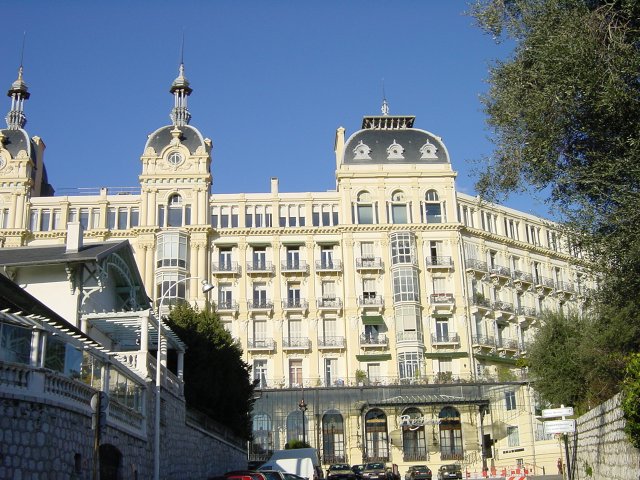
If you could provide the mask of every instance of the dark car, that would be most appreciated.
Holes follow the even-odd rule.
[[[349,464],[342,464],[331,464],[327,471],[327,480],[356,480],[356,475]]]
[[[230,480],[267,480],[266,476],[259,472],[248,470],[241,470],[239,471],[231,471],[224,474],[224,477]]]
[[[274,470],[260,470],[260,473],[264,475],[266,478],[266,480],[286,480],[285,473],[280,471]]]
[[[351,467],[351,468],[354,473],[356,477],[356,480],[362,480],[362,472],[364,468],[364,464],[356,464]]]
[[[438,471],[438,480],[457,479],[462,479],[462,473],[460,465],[454,464],[448,464],[440,467]]]
[[[374,462],[370,463],[366,463],[362,472],[362,476],[363,480],[391,480],[389,472],[386,467],[385,463],[379,462]]]
[[[432,471],[425,465],[413,465],[415,466],[410,466],[405,475],[405,480],[432,480]]]

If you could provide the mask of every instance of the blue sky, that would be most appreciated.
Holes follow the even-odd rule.
[[[462,0],[333,1],[162,1],[25,1],[4,6],[4,53],[0,68],[0,87],[6,89],[17,76],[23,32],[27,32],[23,75],[32,95],[26,105],[27,131],[42,138],[47,146],[45,159],[51,183],[59,191],[67,187],[137,186],[142,151],[148,134],[168,122],[173,97],[167,92],[177,73],[183,31],[185,72],[194,90],[188,102],[193,125],[213,141],[214,193],[268,192],[270,176],[280,177],[280,191],[323,191],[335,188],[333,146],[336,127],[345,126],[348,136],[360,127],[363,115],[380,114],[383,78],[391,114],[416,115],[415,126],[441,136],[450,152],[459,190],[474,195],[473,162],[492,151],[479,97],[486,90],[489,64],[510,54],[508,46],[498,46],[465,15],[468,5]],[[509,206],[547,217],[545,203],[520,196],[506,202]],[[7,97],[0,106],[3,118],[10,105]]]

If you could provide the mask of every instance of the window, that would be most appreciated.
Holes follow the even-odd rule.
[[[322,323],[322,332],[323,340],[328,343],[334,340],[337,335],[337,322],[335,318],[323,318]]]
[[[367,377],[370,382],[375,383],[381,381],[381,368],[379,363],[368,363],[367,366]],[[377,339],[377,333],[376,336]]]
[[[320,254],[321,264],[322,269],[329,269],[333,268],[333,246],[322,246]]]
[[[176,232],[164,232],[159,234],[158,233],[157,263],[156,265],[158,268],[163,267],[174,267],[187,268],[187,237],[185,234]]]
[[[365,416],[365,453],[366,459],[362,460],[388,461],[389,456],[387,425],[387,418],[384,412],[378,409],[372,409],[367,412]]]
[[[183,274],[173,273],[161,273],[158,279],[156,287],[156,297],[159,301],[164,297],[163,307],[166,307],[172,304],[175,304],[175,300],[184,300],[186,297],[186,290],[187,286],[185,281],[182,281],[187,277]]]
[[[267,360],[254,360],[253,365],[253,372],[254,380],[258,380],[257,388],[267,388]]]
[[[404,333],[404,339],[411,340],[417,340],[415,333],[421,331],[421,316],[419,307],[414,305],[401,305],[396,307],[394,313],[396,325],[396,329],[399,334]],[[414,334],[414,338],[406,337],[406,332],[413,332]]]
[[[508,426],[507,429],[508,446],[511,447],[515,447],[520,445],[519,440],[519,435],[518,426]]]
[[[411,301],[419,301],[419,291],[417,271],[412,267],[401,267],[393,271],[394,302]]]
[[[296,270],[300,268],[300,254],[299,247],[287,247],[286,252],[286,265],[287,269],[291,269]]]
[[[504,221],[505,229],[505,233],[507,237],[517,240],[519,240],[519,232],[518,234],[519,223],[512,219],[506,219],[505,217]]]
[[[270,455],[274,448],[273,443],[271,418],[266,413],[256,413],[253,415],[252,434],[252,442],[250,446],[251,451],[250,454],[263,455]],[[254,364],[254,372],[255,370],[255,362]]]
[[[266,346],[267,334],[267,321],[259,319],[254,319],[252,326],[253,332],[252,330],[254,345],[260,347]]]
[[[126,208],[120,207],[122,208],[118,208],[118,227],[116,227],[120,230],[126,230],[128,227],[128,209]],[[81,215],[82,217],[82,213],[81,211]]]
[[[376,283],[375,279],[369,278],[363,278],[363,299],[366,304],[368,301],[372,301],[376,299]]]
[[[454,407],[444,407],[439,414],[440,444],[440,452],[442,460],[463,460],[462,431],[459,412]]]
[[[356,208],[357,212],[357,216],[356,223],[361,224],[372,224],[376,223],[374,217],[374,212],[372,200],[369,192],[363,191],[358,194],[357,199],[357,204]]]
[[[405,194],[401,191],[395,191],[392,195],[389,214],[391,222],[389,223],[398,224],[404,224],[408,223],[408,205],[405,199]]]
[[[406,353],[402,353],[398,354],[398,367],[400,379],[408,379],[419,378],[421,374],[422,355],[417,352],[410,352]]]
[[[262,270],[266,269],[266,247],[253,247],[253,270]]]
[[[445,277],[435,277],[432,279],[433,285],[433,292],[434,294],[438,294],[447,293],[447,282]]]
[[[336,380],[337,376],[337,359],[333,358],[324,358],[324,386],[332,386]]]
[[[296,282],[290,282],[287,286],[287,305],[290,307],[300,307],[301,305],[300,283]]]
[[[324,281],[321,283],[322,295],[322,299],[327,300],[335,300],[336,298],[335,287],[335,282],[333,281]]]
[[[374,249],[374,243],[372,242],[361,242],[360,246],[361,248],[361,254],[363,259],[371,259],[375,258]]]
[[[413,234],[407,232],[391,233],[391,246],[392,264],[394,265],[402,263],[414,263],[415,258],[414,251],[415,253],[414,238]]]
[[[435,320],[436,338],[438,342],[449,342],[449,323],[448,319],[444,318],[436,318]]]
[[[302,320],[298,318],[299,319],[289,319],[286,324],[286,333],[290,342],[294,344],[301,341],[303,337],[302,332]]]
[[[267,308],[267,290],[266,283],[261,282],[257,282],[253,284],[253,304],[254,308]]]
[[[302,386],[303,382],[302,369],[302,359],[290,359],[289,362],[289,387],[298,387]]]
[[[517,406],[516,402],[516,398],[515,391],[509,391],[505,392],[505,402],[506,410],[508,411],[515,410]]]
[[[345,445],[344,424],[342,415],[335,411],[329,411],[323,415],[322,422],[322,440],[323,464],[343,463],[346,461],[345,450]]]
[[[8,228],[9,220],[9,209],[0,209],[0,228]],[[59,217],[59,212],[58,215]]]
[[[218,309],[231,309],[233,306],[233,300],[232,283],[222,283],[218,285]]]
[[[46,209],[41,211],[41,223],[40,221],[42,231],[50,231],[51,211],[47,209]]]
[[[28,365],[30,363],[32,331],[28,328],[25,328],[4,323],[0,323],[0,361],[15,363],[19,363]]]
[[[219,248],[219,269],[222,271],[230,271],[233,269],[232,260],[232,248],[230,247]]]
[[[442,210],[443,210],[442,205],[439,199],[438,193],[434,190],[428,190],[425,195],[425,208],[424,212],[426,221],[426,223],[442,223],[443,219]]]
[[[462,206],[460,209],[460,216],[459,221],[460,221],[466,226],[470,227],[474,227],[474,212],[471,208],[466,206]]]
[[[403,454],[404,461],[416,461],[426,459],[427,455],[425,429],[422,412],[416,408],[408,408],[403,413],[403,418],[408,419],[402,426],[403,444],[402,442]]]
[[[428,250],[430,258],[430,265],[438,265],[443,264],[444,260],[442,257],[443,253],[443,241],[430,241],[429,244]]]

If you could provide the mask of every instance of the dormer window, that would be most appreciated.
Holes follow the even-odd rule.
[[[179,152],[172,152],[168,157],[167,159],[168,163],[174,166],[176,166],[182,163],[183,159],[184,159],[181,153]]]
[[[353,149],[354,156],[354,160],[366,160],[371,159],[370,155],[371,149],[369,146],[360,141],[358,145]]]
[[[393,142],[387,149],[388,157],[388,160],[400,160],[404,159],[403,152],[404,152],[404,148],[394,140]]]
[[[427,141],[419,150],[421,154],[421,159],[437,159],[437,147],[428,140]]]

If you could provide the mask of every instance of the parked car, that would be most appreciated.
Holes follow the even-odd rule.
[[[362,476],[363,480],[392,480],[390,473],[385,464],[381,462],[373,462],[371,463],[366,463],[362,472]]]
[[[356,477],[356,480],[362,480],[362,472],[364,468],[364,464],[356,464],[351,467],[351,468],[354,473]]]
[[[341,464],[331,464],[328,469],[326,478],[329,480],[356,480],[356,475],[349,464],[339,463]]]
[[[237,471],[231,471],[224,474],[224,477],[228,480],[267,480],[266,476],[261,473],[256,471],[246,470],[241,470]]]
[[[286,480],[309,480],[305,478],[298,475],[284,472],[283,474],[285,479]]]
[[[410,466],[405,475],[405,480],[432,480],[432,473],[431,469],[429,469],[427,465],[413,465],[415,466]]]
[[[454,464],[448,464],[440,467],[438,471],[438,480],[457,479],[462,479],[462,473],[460,465]]]
[[[287,480],[285,474],[287,473],[285,472],[274,470],[262,470],[261,468],[260,473],[263,474],[266,478],[266,480]],[[288,474],[291,475],[293,474]]]

